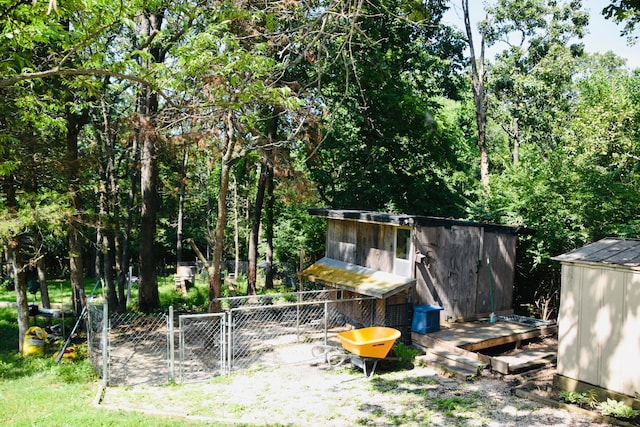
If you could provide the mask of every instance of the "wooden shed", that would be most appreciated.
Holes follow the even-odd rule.
[[[613,238],[606,238],[581,248],[553,258],[561,263],[561,294],[558,323],[558,356],[557,369],[558,375],[626,395],[635,396],[640,392],[640,311],[640,240]]]
[[[381,298],[388,298],[402,292],[413,305],[432,304],[442,307],[441,316],[443,320],[470,320],[488,316],[492,311],[503,314],[512,312],[516,246],[518,234],[532,230],[521,228],[435,217],[348,210],[308,209],[311,215],[327,218],[326,257],[302,272],[303,279],[320,282],[331,286]],[[371,292],[350,282],[341,280],[338,273],[334,273],[334,279],[329,279],[329,262],[340,271],[360,266],[375,271],[383,272],[396,278],[387,280],[387,289],[383,292]]]

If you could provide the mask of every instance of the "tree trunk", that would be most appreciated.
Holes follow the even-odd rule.
[[[189,146],[185,144],[183,155],[179,187],[179,195],[178,214],[176,236],[176,255],[177,265],[178,267],[183,260],[183,245],[182,247],[183,234],[184,201],[186,189]]]
[[[253,213],[251,234],[251,238],[249,242],[248,255],[248,262],[249,264],[247,295],[256,295],[256,285],[258,249],[262,210],[264,203],[264,198],[267,180],[267,166],[266,155],[263,154],[263,160],[260,171],[256,196]]]
[[[265,256],[266,267],[265,270],[265,289],[274,289],[273,277],[274,275],[273,264],[273,243],[274,211],[274,189],[273,164],[272,160],[268,162],[267,173],[267,202],[266,209],[265,232],[266,247]]]
[[[110,215],[110,198],[111,194],[107,190],[110,185],[109,183],[112,166],[109,149],[105,150],[101,150],[99,164],[99,198],[98,202],[99,226],[97,244],[98,251],[96,269],[100,268],[104,281],[107,287],[107,295],[108,305],[112,311],[118,308],[118,301],[116,287],[113,275],[114,269],[114,245],[113,232]]]
[[[18,328],[18,351],[22,352],[23,343],[26,332],[29,327],[29,311],[27,294],[26,277],[22,263],[22,258],[20,250],[20,236],[12,236],[7,243],[7,254],[8,272],[13,279],[15,293],[16,297]],[[10,215],[17,215],[18,208],[17,204],[15,183],[13,175],[8,175],[3,182],[4,186],[6,200],[5,201],[7,209]]]
[[[480,153],[480,168],[481,182],[487,190],[489,187],[489,162],[486,144],[486,108],[484,84],[484,58],[485,42],[484,33],[481,32],[481,50],[480,57],[476,58],[469,13],[468,0],[462,0],[462,4],[467,41],[470,51],[470,59],[472,74],[472,85],[476,115],[476,121],[478,133],[478,145]]]
[[[122,274],[120,229],[121,225],[121,210],[119,188],[117,172],[118,164],[115,147],[116,139],[109,122],[108,109],[103,99],[103,121],[105,140],[105,158],[106,172],[105,176],[106,196],[106,212],[110,213],[107,219],[105,232],[108,249],[104,265],[104,269],[109,289],[113,294],[109,300],[109,306],[112,310],[122,312],[126,305],[123,282],[121,282]]]
[[[68,111],[67,116],[66,157],[65,162],[70,208],[71,213],[68,222],[67,233],[69,254],[70,280],[72,289],[73,309],[78,316],[81,313],[84,302],[84,284],[83,251],[81,236],[82,220],[78,207],[80,198],[79,191],[78,162],[78,136],[82,127],[86,122],[88,116],[86,112],[81,116],[72,113]]]
[[[141,180],[141,211],[139,261],[139,288],[138,301],[139,309],[144,312],[149,312],[159,307],[159,300],[156,268],[157,264],[155,242],[157,208],[157,183],[158,171],[157,148],[157,133],[155,118],[158,111],[158,95],[147,86],[140,88],[141,94],[139,101],[139,129],[142,143],[140,176]],[[143,39],[150,40],[161,30],[164,11],[147,12],[140,14],[140,32]],[[162,63],[165,55],[159,47],[152,47],[149,51],[155,63]]]
[[[234,280],[237,281],[239,272],[240,252],[239,229],[239,212],[238,195],[237,180],[234,175],[233,180],[233,186],[234,208],[234,246],[235,250],[234,257]]]
[[[274,289],[273,278],[274,274],[273,265],[273,238],[274,216],[274,183],[275,143],[277,139],[277,131],[278,129],[280,109],[277,107],[273,109],[273,114],[270,121],[267,136],[269,147],[265,152],[265,159],[267,170],[266,184],[267,198],[266,214],[265,235],[266,244],[265,259],[266,264],[265,273],[265,289]]]
[[[46,267],[45,263],[44,256],[39,256],[36,262],[36,267],[37,279],[40,287],[41,299],[41,303],[43,308],[51,308],[50,300],[46,278]],[[34,245],[36,249],[37,254],[42,246],[42,236],[39,230],[36,230],[34,237]]]
[[[20,236],[12,238],[9,242],[9,255],[14,282],[16,297],[16,302],[18,314],[18,328],[19,334],[18,338],[19,342],[18,344],[19,352],[23,351],[23,343],[26,332],[29,327],[29,310],[27,294],[26,274],[23,263],[23,258],[21,252]]]
[[[133,220],[136,192],[137,194],[137,184],[139,181],[138,173],[139,155],[137,139],[133,138],[129,163],[127,168],[129,181],[129,188],[126,206],[126,213],[122,230],[121,251],[121,268],[118,283],[118,289],[120,305],[119,310],[124,312],[127,303],[124,290],[124,285],[132,278],[128,277],[131,263],[130,260],[131,231],[133,224]]]
[[[144,312],[149,312],[159,307],[159,298],[157,281],[155,243],[157,204],[157,169],[156,138],[153,120],[149,117],[144,115],[140,118],[142,131],[141,176],[141,214],[139,260],[139,292],[138,299],[139,309]]]
[[[514,118],[513,121],[512,137],[513,139],[513,164],[514,166],[518,165],[519,161],[519,148],[520,144],[519,135],[519,125],[518,118]]]
[[[236,147],[237,141],[235,137],[235,127],[231,111],[226,113],[224,121],[225,122],[224,143],[224,152],[221,163],[220,182],[220,186],[218,198],[218,205],[217,220],[215,228],[215,237],[213,255],[210,269],[209,270],[209,302],[208,311],[212,313],[220,311],[220,305],[218,300],[221,294],[221,281],[220,275],[223,251],[227,209],[226,204],[226,199],[229,187],[229,178],[234,159],[234,154]]]

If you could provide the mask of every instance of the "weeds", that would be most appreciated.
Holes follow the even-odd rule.
[[[400,366],[405,369],[412,368],[414,360],[420,353],[418,350],[413,347],[406,346],[405,344],[397,340],[392,349],[394,355],[400,358]]]
[[[449,398],[442,398],[434,399],[433,402],[439,410],[443,411],[444,415],[451,417],[455,417],[455,412],[464,412],[469,411],[476,406],[476,400],[468,397],[453,396]]]

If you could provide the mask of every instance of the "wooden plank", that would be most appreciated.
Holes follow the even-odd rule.
[[[528,332],[515,333],[511,335],[487,339],[482,341],[471,343],[461,346],[463,348],[470,351],[475,351],[521,341],[555,333],[557,326],[548,326],[546,327],[538,328],[527,331]]]
[[[476,355],[475,357],[479,357],[477,353],[470,352],[462,348],[456,346],[447,341],[435,338],[432,334],[419,334],[412,331],[411,337],[413,343],[425,349],[425,350],[438,349],[446,350],[451,352],[455,352],[461,355],[469,357],[474,357],[471,355]]]
[[[423,356],[418,357],[415,359],[419,362],[432,367],[441,372],[441,374],[449,376],[452,375],[463,381],[475,376],[478,375],[478,370],[456,362],[446,358],[442,358],[430,353],[428,353]]]
[[[326,251],[327,257],[346,262],[355,263],[356,259],[356,248],[357,236],[356,223],[351,221],[341,221],[329,220],[327,224],[327,240]]]
[[[452,352],[440,349],[430,349],[426,355],[419,358],[419,360],[426,361],[439,361],[443,363],[447,362],[447,365],[454,369],[462,368],[471,372],[477,374],[488,366],[483,361],[479,361],[477,357],[468,357],[455,352]]]
[[[478,286],[478,302],[476,308],[476,313],[497,312],[511,309],[513,306],[513,286],[515,274],[516,244],[517,240],[517,236],[485,232],[484,241],[484,257],[480,260]],[[492,309],[489,297],[489,289],[487,261],[489,258],[493,288],[494,306]],[[487,304],[481,305],[481,296],[485,296]]]
[[[515,354],[495,356],[491,358],[491,367],[495,370],[504,374],[514,373],[529,369],[538,366],[543,366],[551,363],[556,359],[557,350],[555,346],[550,345],[536,349],[527,349]]]
[[[554,334],[557,329],[555,324],[545,328],[539,328],[507,322],[501,322],[491,323],[486,322],[481,322],[449,323],[443,324],[439,331],[427,334],[434,339],[445,341],[450,345],[466,348],[466,346],[473,346],[480,343],[479,348],[486,348],[487,346],[481,343],[487,341],[498,341],[509,340],[509,342],[513,342],[523,339],[528,339],[528,335],[535,334],[531,337]]]
[[[393,226],[387,225],[367,223],[358,223],[357,228],[356,263],[374,269],[391,273],[393,272],[393,247],[395,234]]]

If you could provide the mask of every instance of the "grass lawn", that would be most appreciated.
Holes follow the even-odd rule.
[[[13,307],[0,308],[0,402],[0,425],[27,426],[185,426],[184,419],[108,410],[94,406],[93,402],[100,389],[101,382],[86,359],[72,361],[63,359],[59,365],[52,357],[61,347],[62,342],[48,343],[44,356],[22,356],[18,351],[17,311]],[[72,296],[69,280],[48,280],[51,304],[71,304]],[[182,303],[186,299],[173,290],[173,277],[160,279],[161,304],[165,306]],[[3,283],[0,287],[0,302],[15,303],[15,290],[8,290]],[[191,292],[191,303],[206,302],[206,292]],[[95,284],[92,278],[85,282],[86,295],[90,294]],[[28,294],[29,303],[40,302],[42,296]],[[44,318],[37,317],[34,324],[44,326]],[[75,321],[69,318],[65,323],[69,331]],[[137,298],[137,288],[132,292],[133,304]],[[86,353],[86,344],[80,347],[79,354]],[[102,295],[102,289],[97,288],[95,294]],[[189,420],[190,425],[194,425],[194,420]],[[30,318],[32,327],[34,318]],[[54,324],[60,320],[54,319]]]
[[[29,426],[185,426],[185,420],[180,418],[171,418],[128,412],[102,409],[93,405],[101,382],[86,359],[72,361],[63,359],[60,364],[56,363],[52,356],[60,348],[58,343],[48,346],[44,356],[23,356],[17,353],[17,324],[15,308],[0,308],[0,402],[0,425]],[[220,424],[198,424],[190,419],[188,425],[222,425]]]
[[[163,426],[210,425],[221,426],[229,424],[198,422],[194,420],[122,411],[115,411],[98,407],[93,404],[100,389],[101,382],[87,360],[81,357],[86,352],[86,344],[81,344],[79,350],[80,358],[74,361],[63,359],[58,365],[52,356],[62,347],[62,342],[48,343],[43,356],[23,356],[18,353],[18,333],[16,308],[0,306],[0,403],[0,425],[25,426],[76,426],[80,425],[103,426]],[[199,281],[197,287],[190,289],[186,297],[175,291],[173,276],[159,278],[159,291],[161,310],[171,306],[203,311],[207,304],[208,289],[205,278]],[[70,304],[72,292],[69,280],[48,280],[51,304]],[[0,284],[0,302],[15,303],[15,291],[6,289],[5,284]],[[92,278],[85,282],[87,297],[95,285]],[[133,287],[130,307],[134,306],[137,299],[137,288]],[[41,300],[39,292],[36,296],[28,294],[29,304]],[[39,316],[35,320],[36,326],[44,326],[45,319]],[[71,328],[76,320],[67,318],[66,327]],[[95,295],[102,296],[102,288],[97,288]],[[30,318],[32,327],[35,319]]]

